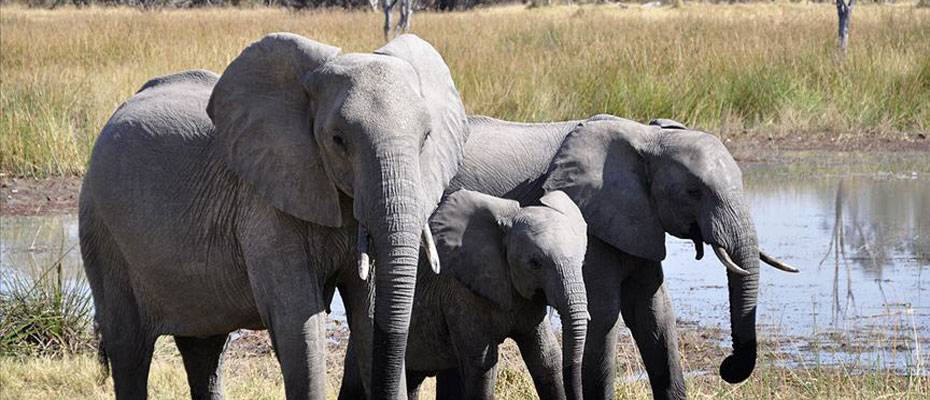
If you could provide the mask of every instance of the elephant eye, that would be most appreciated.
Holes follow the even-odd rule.
[[[687,195],[695,199],[697,199],[701,198],[702,192],[698,189],[690,189],[686,191]]]
[[[528,264],[531,270],[539,270],[542,268],[542,264],[539,259],[538,259],[534,257],[528,260]]]
[[[339,135],[333,135],[332,139],[335,144],[341,148],[345,149],[345,142],[343,138]]]
[[[421,151],[423,148],[427,140],[430,136],[431,134],[431,130],[428,130],[424,135],[421,141],[420,145]]]

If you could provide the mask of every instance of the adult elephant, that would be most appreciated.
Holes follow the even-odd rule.
[[[422,234],[431,245],[426,221],[459,166],[467,128],[462,105],[445,62],[429,44],[412,35],[403,35],[372,54],[340,54],[339,49],[292,34],[270,34],[246,48],[219,77],[209,71],[188,71],[151,80],[113,114],[96,142],[80,198],[80,242],[102,339],[100,350],[112,368],[117,399],[145,398],[149,365],[155,340],[159,335],[174,335],[185,364],[193,398],[221,398],[221,355],[228,332],[239,328],[268,329],[284,376],[285,391],[289,399],[322,399],[325,395],[324,307],[345,270],[357,281],[353,247],[371,241],[379,267],[375,276],[377,300],[374,312],[372,392],[375,399],[404,396],[403,362]]]
[[[674,313],[664,284],[661,263],[665,256],[665,233],[694,241],[698,260],[703,256],[703,244],[709,244],[728,271],[733,353],[723,361],[719,371],[723,379],[733,384],[747,379],[755,366],[756,352],[755,319],[760,259],[785,270],[794,269],[760,251],[750,213],[743,195],[740,169],[723,144],[713,135],[688,129],[672,120],[656,120],[650,126],[607,115],[582,121],[530,124],[503,121],[481,116],[468,118],[471,135],[466,145],[466,157],[460,172],[452,181],[450,189],[465,188],[519,201],[524,205],[536,204],[546,191],[563,190],[578,204],[588,224],[589,239],[584,268],[590,320],[583,362],[583,388],[586,399],[613,398],[616,350],[620,314],[632,333],[645,363],[655,399],[686,397],[677,344]]]

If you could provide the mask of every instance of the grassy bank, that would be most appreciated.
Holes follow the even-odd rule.
[[[614,5],[568,6],[528,10],[519,6],[443,14],[423,13],[415,15],[413,31],[433,43],[449,62],[469,112],[519,120],[553,120],[609,113],[642,120],[657,116],[669,117],[740,140],[767,136],[812,134],[896,140],[930,130],[930,26],[930,9],[901,5],[860,5],[854,11],[849,55],[842,62],[835,52],[836,9],[831,5],[761,4],[728,6],[690,4],[682,9],[622,9]],[[297,13],[276,9],[226,9],[143,11],[121,8],[33,10],[8,6],[0,9],[0,82],[0,138],[2,142],[1,172],[37,176],[82,174],[96,134],[114,109],[150,77],[190,68],[205,68],[220,72],[245,45],[270,31],[291,31],[353,51],[368,51],[382,45],[379,13],[330,10]]]
[[[739,385],[729,385],[712,373],[689,377],[687,382],[690,398],[699,399],[878,399],[882,398],[906,400],[924,399],[930,392],[930,382],[927,377],[906,377],[887,372],[858,371],[853,373],[841,367],[776,367],[769,361],[761,365],[747,382]],[[108,399],[113,397],[111,379],[98,385],[99,371],[93,356],[88,354],[55,358],[36,358],[18,359],[0,356],[0,393],[4,398],[30,400],[57,398],[66,399]],[[228,357],[225,364],[224,386],[230,399],[281,399],[284,395],[282,380],[277,363],[271,354],[241,354]],[[158,347],[152,367],[149,384],[150,396],[159,399],[188,399],[189,395],[182,362],[168,340],[163,340]],[[504,400],[530,399],[536,396],[528,375],[519,363],[515,345],[508,343],[507,350],[503,352],[504,360],[498,371],[497,398]],[[636,354],[622,354],[616,393],[616,399],[651,399],[648,383],[639,367],[624,371],[625,360],[635,361]],[[328,397],[335,399],[340,380],[339,365],[332,360],[340,355],[335,354],[330,357]],[[435,382],[430,379],[425,382],[421,393],[427,398],[433,398]],[[698,358],[697,353],[684,356]]]

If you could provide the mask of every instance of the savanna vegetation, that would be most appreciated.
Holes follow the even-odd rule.
[[[684,330],[682,342],[683,366],[692,373],[687,382],[690,398],[735,400],[748,399],[881,399],[919,400],[930,396],[930,379],[926,376],[903,376],[890,371],[869,370],[869,365],[832,365],[800,364],[780,352],[778,342],[769,340],[762,343],[760,348],[761,364],[750,379],[739,385],[727,384],[716,375],[716,363],[723,357],[726,350],[716,345],[718,337],[710,337],[704,332]],[[112,380],[103,378],[93,353],[80,353],[53,357],[0,357],[0,397],[25,400],[56,399],[113,399]],[[224,380],[227,397],[233,399],[280,399],[284,397],[283,383],[278,364],[268,347],[267,336],[251,333],[249,337],[233,342],[224,362]],[[150,373],[149,389],[150,397],[158,399],[188,399],[190,395],[181,359],[170,338],[162,338],[157,345]],[[496,391],[497,398],[504,400],[519,400],[535,398],[535,390],[514,343],[507,341],[501,354]],[[631,338],[621,340],[617,372],[621,377],[615,391],[617,400],[651,398],[651,391]],[[332,343],[327,361],[329,383],[326,397],[335,399],[339,389],[344,351],[344,340]],[[430,377],[424,384],[420,394],[426,398],[434,398],[435,380]]]
[[[688,4],[681,8],[622,8],[614,4],[533,8],[518,5],[451,13],[417,13],[412,30],[434,44],[450,65],[469,112],[508,119],[533,121],[578,118],[604,112],[644,121],[661,115],[737,140],[815,136],[832,139],[912,140],[930,130],[930,27],[930,10],[910,4],[884,5],[860,4],[854,11],[849,52],[844,58],[836,50],[836,9],[831,3],[726,5]],[[291,31],[353,51],[368,51],[383,44],[380,13],[332,9],[298,12],[274,8],[217,8],[144,11],[133,8],[60,8],[52,10],[6,6],[0,9],[2,89],[0,96],[0,136],[3,152],[0,171],[17,176],[81,175],[98,131],[115,108],[151,77],[189,68],[203,68],[219,72],[249,43],[267,32]]]
[[[776,138],[820,138],[831,141],[926,141],[930,126],[930,9],[909,4],[856,4],[848,53],[843,57],[836,49],[836,10],[832,3],[715,5],[686,3],[683,7],[646,8],[611,4],[533,8],[517,5],[451,13],[420,12],[414,17],[413,32],[432,42],[448,61],[469,112],[516,120],[536,121],[577,118],[605,112],[643,121],[662,115],[716,133],[732,141],[753,144]],[[100,7],[41,9],[9,4],[0,6],[0,176],[81,176],[98,132],[114,109],[151,77],[196,67],[220,72],[244,46],[267,32],[290,31],[352,51],[367,51],[382,45],[381,13],[335,9],[300,11],[278,8],[142,9],[121,7]],[[112,399],[112,382],[103,381],[93,350],[90,297],[83,280],[62,275],[60,260],[66,248],[27,279],[0,269],[0,399]],[[715,372],[727,350],[719,345],[726,333],[683,327],[682,352],[691,398],[738,399],[876,398],[919,399],[930,397],[930,380],[924,372],[911,377],[865,365],[822,365],[792,358],[779,344],[791,338],[768,337],[760,346],[760,365],[751,379],[737,386],[725,384]],[[226,387],[229,398],[283,398],[281,373],[264,336],[252,334],[233,343],[226,365]],[[153,399],[189,398],[181,360],[169,338],[158,343],[150,381]],[[649,398],[649,387],[631,339],[625,337],[618,360],[618,399]],[[499,372],[498,393],[501,399],[532,399],[532,385],[513,344],[508,342]],[[345,340],[336,329],[329,359],[330,397],[336,397]],[[877,337],[874,347],[899,345]],[[896,341],[919,343],[905,334]],[[913,162],[925,167],[925,157]]]

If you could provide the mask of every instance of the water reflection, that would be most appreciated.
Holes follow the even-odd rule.
[[[778,337],[783,347],[796,351],[809,360],[819,362],[854,362],[912,371],[916,365],[916,345],[926,346],[930,337],[930,303],[926,269],[930,262],[930,179],[913,175],[900,176],[856,176],[822,179],[770,179],[747,183],[747,191],[762,246],[769,252],[801,268],[801,274],[787,274],[762,266],[760,298],[758,310],[761,334]],[[666,275],[679,318],[729,329],[725,273],[714,259],[694,262],[691,243],[670,238]]]
[[[73,215],[56,215],[52,216],[29,217],[0,216],[0,292],[6,292],[13,283],[13,279],[20,278],[33,279],[53,273],[57,275],[59,264],[61,268],[61,278],[70,282],[81,285],[84,283],[80,252],[78,245],[78,230],[77,217]]]
[[[784,176],[747,179],[746,187],[761,243],[768,252],[802,269],[801,274],[787,274],[762,265],[759,310],[760,334],[809,361],[822,363],[853,362],[915,373],[916,343],[930,349],[930,297],[927,267],[930,263],[930,177],[907,174],[855,176],[810,179]],[[67,279],[81,279],[76,215],[32,217],[0,216],[0,292],[12,274],[38,276],[60,261]],[[724,268],[712,257],[694,261],[692,243],[669,237],[666,276],[679,319],[730,331]],[[337,295],[333,307],[333,318],[344,321],[344,309]]]

